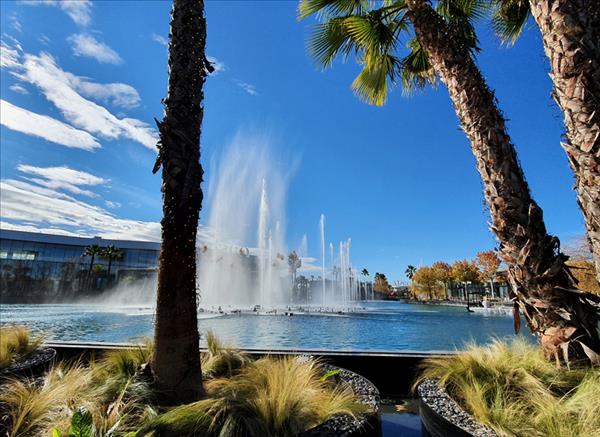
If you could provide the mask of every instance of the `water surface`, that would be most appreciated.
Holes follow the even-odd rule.
[[[256,315],[252,314],[228,315],[200,314],[199,326],[201,331],[212,330],[225,342],[244,348],[285,349],[308,349],[384,351],[410,351],[453,350],[472,340],[480,344],[488,342],[495,337],[513,337],[513,322],[511,316],[470,313],[463,307],[405,304],[397,302],[371,302],[362,304],[363,310],[349,314],[318,314],[286,316],[282,314],[274,315]],[[152,308],[139,306],[117,306],[65,304],[41,305],[0,305],[0,324],[18,323],[30,326],[36,331],[44,331],[50,340],[109,342],[129,342],[151,337],[154,317]],[[522,331],[527,338],[534,340],[525,326]]]

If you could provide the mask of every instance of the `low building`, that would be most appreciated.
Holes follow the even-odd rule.
[[[0,297],[2,303],[15,302],[31,302],[68,300],[80,295],[94,293],[105,288],[111,284],[118,283],[120,275],[127,273],[128,277],[155,275],[158,264],[160,244],[156,242],[104,239],[99,237],[88,238],[8,230],[0,230]],[[109,261],[98,255],[94,257],[93,264],[91,257],[83,255],[86,247],[96,244],[103,249],[112,244],[122,252],[122,256],[111,261],[110,272],[108,271]]]

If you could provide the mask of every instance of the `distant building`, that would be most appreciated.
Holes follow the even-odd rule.
[[[106,287],[108,283],[117,283],[123,275],[133,279],[155,275],[158,264],[160,244],[156,242],[135,241],[104,239],[99,237],[87,238],[28,232],[8,230],[0,230],[0,301],[4,303],[13,302],[26,302],[66,300],[82,294],[91,293]],[[85,248],[95,244],[102,248],[113,245],[123,252],[122,258],[112,261],[110,275],[108,275],[108,261],[96,256],[90,273],[91,258],[83,256]]]

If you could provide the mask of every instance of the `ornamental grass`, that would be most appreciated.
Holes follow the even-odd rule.
[[[468,345],[463,352],[450,357],[429,359],[424,362],[422,372],[415,386],[426,379],[434,379],[467,411],[479,422],[493,429],[501,436],[544,436],[553,437],[576,436],[600,437],[600,368],[583,364],[557,369],[554,363],[546,359],[539,348],[522,340],[516,340],[509,343],[497,340],[486,346]]]

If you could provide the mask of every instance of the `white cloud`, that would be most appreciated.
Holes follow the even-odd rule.
[[[115,51],[107,45],[96,40],[92,35],[80,33],[69,36],[67,40],[71,45],[74,55],[88,57],[96,59],[99,63],[108,63],[116,65],[121,64],[123,61],[116,51]]]
[[[71,235],[96,235],[107,238],[149,241],[160,241],[160,222],[149,222],[118,218],[104,209],[75,199],[57,191],[38,187],[33,184],[10,179],[0,180],[0,194],[2,198],[2,227],[23,230],[35,230],[39,231],[59,228],[61,233],[67,233]]]
[[[44,34],[41,34],[38,39],[41,44],[45,45],[49,45],[51,42],[50,38]]]
[[[139,120],[130,118],[118,118],[104,107],[84,98],[81,94],[110,101],[116,104],[133,106],[139,102],[139,97],[134,89],[124,84],[95,84],[85,79],[64,71],[57,64],[55,60],[50,54],[43,52],[38,56],[29,54],[23,55],[21,64],[13,68],[12,74],[19,79],[34,85],[60,110],[65,119],[75,126],[107,139],[112,140],[127,138],[137,142],[152,150],[156,150],[157,136],[156,131],[147,124]]]
[[[19,20],[17,15],[15,11],[10,17],[10,21],[12,26],[14,30],[18,32],[22,32],[22,25]]]
[[[213,75],[223,71],[227,70],[227,68],[225,64],[217,59],[211,56],[207,56],[207,60],[211,63],[214,69]]]
[[[38,114],[16,106],[4,100],[0,100],[0,123],[8,128],[25,134],[39,137],[51,142],[72,148],[77,148],[90,151],[101,147],[97,140],[87,132],[80,130],[48,116]]]
[[[92,4],[91,0],[23,0],[19,2],[22,4],[33,6],[41,5],[57,7],[63,11],[77,24],[81,26],[88,26],[91,22],[91,14]]]
[[[10,86],[9,85],[9,89],[14,92],[17,93],[26,95],[30,93],[21,85],[19,84],[14,84]]]
[[[122,206],[119,202],[106,200],[105,203],[105,205],[109,208],[113,209],[117,209],[121,207]]]
[[[100,84],[89,81],[85,78],[80,77],[67,73],[71,79],[71,83],[77,91],[86,97],[112,104],[118,107],[129,109],[139,106],[141,99],[136,89],[127,84],[121,83],[116,83]]]
[[[238,79],[235,79],[234,82],[241,88],[249,94],[253,96],[257,96],[259,94],[258,93],[255,86],[247,83]]]
[[[152,33],[151,37],[152,41],[164,46],[168,46],[168,41],[165,37],[155,33]]]
[[[20,45],[16,44],[14,46],[10,46],[2,40],[0,43],[0,67],[4,69],[11,69],[18,68],[20,64],[19,63],[20,52],[21,50]]]
[[[16,167],[21,172],[27,174],[41,177],[43,179],[35,178],[29,180],[41,186],[54,190],[60,189],[74,194],[83,195],[91,197],[97,197],[97,194],[91,191],[80,188],[82,186],[95,186],[107,184],[108,180],[102,178],[86,172],[72,169],[66,166],[54,167],[38,167],[21,164]]]

